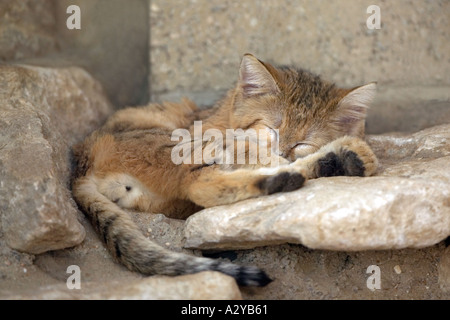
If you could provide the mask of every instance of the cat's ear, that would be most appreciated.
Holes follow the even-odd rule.
[[[340,100],[333,120],[346,135],[363,136],[364,134],[365,119],[367,114],[367,111],[375,97],[377,88],[377,84],[374,82],[358,87],[351,90]]]
[[[276,70],[270,65],[262,62],[250,54],[245,54],[240,65],[239,80],[238,84],[242,90],[245,97],[249,97],[272,93],[276,93],[280,90],[274,77],[276,72]]]

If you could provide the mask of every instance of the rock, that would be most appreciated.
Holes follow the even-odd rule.
[[[85,235],[84,229],[77,220],[78,213],[69,189],[69,181],[71,168],[70,147],[103,122],[112,109],[100,85],[84,70],[76,68],[52,69],[20,65],[12,66],[0,66],[0,134],[0,203],[2,227],[5,239],[10,247],[19,251],[35,254],[76,245],[82,241]]]
[[[298,191],[243,201],[232,205],[206,209],[188,218],[184,232],[186,240],[185,248],[222,249],[250,248],[272,244],[289,243],[298,243],[314,249],[342,250],[349,251],[355,250],[380,249],[419,248],[434,245],[450,235],[450,125],[441,125],[410,135],[391,135],[369,136],[368,141],[381,161],[381,167],[376,176],[367,178],[351,177],[335,177],[310,180]]]
[[[202,272],[196,274],[174,277],[157,276],[131,281],[115,281],[99,283],[88,283],[84,284],[81,280],[81,289],[77,289],[69,290],[66,285],[56,285],[44,287],[33,292],[28,292],[7,296],[1,298],[15,300],[19,299],[52,300],[58,299],[109,300],[189,300],[206,300],[210,299],[219,300],[237,300],[242,298],[239,288],[233,278],[218,272]]]

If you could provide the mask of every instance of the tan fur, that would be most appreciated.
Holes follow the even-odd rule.
[[[367,176],[373,174],[377,167],[377,161],[373,153],[363,139],[366,110],[374,94],[375,83],[350,90],[338,88],[305,71],[286,67],[276,68],[249,55],[245,55],[242,62],[237,86],[229,91],[226,97],[209,110],[201,111],[189,99],[177,104],[172,103],[154,104],[138,108],[129,108],[119,111],[101,128],[95,132],[74,150],[78,160],[77,176],[73,190],[75,199],[88,214],[113,255],[131,269],[146,273],[174,274],[167,271],[169,262],[184,270],[175,274],[198,272],[198,268],[179,267],[169,252],[159,250],[155,244],[146,244],[120,208],[164,213],[171,217],[184,218],[201,208],[227,204],[246,199],[282,191],[290,191],[301,187],[305,179],[338,174]],[[193,136],[193,124],[195,120],[203,120],[203,132],[209,129],[217,129],[226,137],[226,129],[253,129],[267,133],[274,129],[279,129],[280,155],[271,154],[272,159],[278,161],[279,166],[268,168],[261,164],[246,165],[202,164],[174,164],[171,159],[172,148],[178,143],[170,140],[173,130],[180,128],[188,129]],[[128,245],[132,238],[139,239],[137,247],[149,254],[144,258]],[[156,263],[152,253],[164,252]],[[249,152],[250,142],[247,142],[245,152]],[[205,149],[208,143],[202,143],[200,148]],[[154,264],[147,269],[145,264]],[[204,265],[212,264],[202,260]]]

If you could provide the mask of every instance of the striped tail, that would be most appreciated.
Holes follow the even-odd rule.
[[[172,276],[196,273],[203,271],[218,271],[233,277],[240,286],[264,286],[272,281],[261,269],[251,266],[241,266],[231,263],[219,261],[213,259],[193,256],[168,250],[151,241],[144,236],[128,214],[98,191],[94,176],[84,176],[75,181],[73,192],[75,199],[81,208],[89,217],[94,227],[115,259],[131,270],[150,275],[168,275]]]

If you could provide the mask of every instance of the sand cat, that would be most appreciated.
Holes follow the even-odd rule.
[[[241,62],[237,84],[212,109],[200,110],[192,101],[184,100],[180,103],[164,103],[123,109],[114,114],[103,127],[91,134],[85,141],[74,148],[77,164],[73,189],[74,198],[89,218],[114,258],[130,269],[144,274],[179,275],[209,270],[219,271],[234,277],[239,285],[263,286],[271,281],[263,271],[254,266],[241,266],[211,259],[172,252],[152,242],[142,234],[123,208],[164,214],[174,218],[185,218],[202,208],[233,203],[241,200],[300,189],[307,179],[337,175],[356,176],[370,176],[377,169],[377,160],[370,148],[363,140],[366,112],[375,94],[377,84],[373,83],[351,89],[341,89],[304,70],[288,67],[275,67],[246,53]],[[231,147],[225,151],[229,162],[219,161],[217,146],[229,147],[242,132],[250,129],[260,134],[259,140],[246,139],[244,151]],[[221,144],[216,143],[209,157],[200,161],[186,161],[205,151],[213,141],[201,135],[212,129],[225,138],[227,129],[233,129],[234,136]],[[191,156],[185,155],[181,163],[174,161],[174,148],[186,145],[173,137],[174,131],[181,129],[191,134],[192,140],[187,149],[192,152]],[[262,142],[269,149],[268,156],[270,161],[252,163],[246,158],[251,146]],[[194,127],[201,120],[200,139],[195,138]],[[248,163],[236,163],[237,157],[243,155]]]

